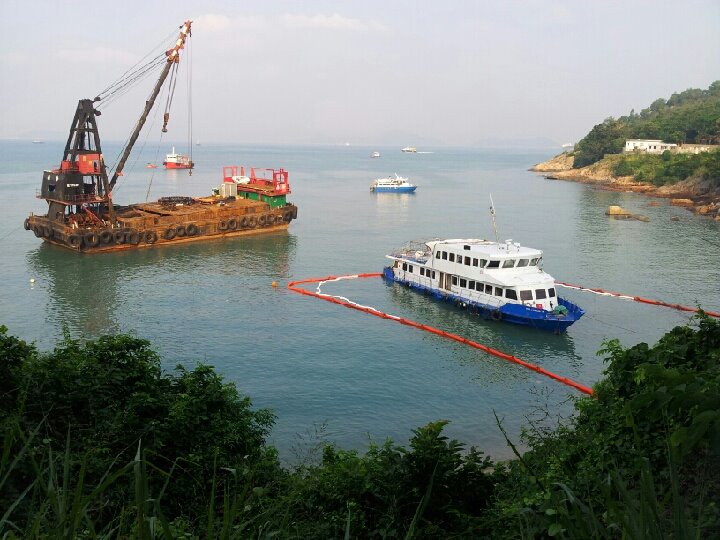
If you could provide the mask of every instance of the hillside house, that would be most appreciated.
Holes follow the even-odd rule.
[[[677,144],[663,142],[662,140],[640,139],[630,139],[626,141],[624,151],[629,152],[637,151],[647,153],[655,153],[659,154],[667,150],[673,151],[677,148]]]

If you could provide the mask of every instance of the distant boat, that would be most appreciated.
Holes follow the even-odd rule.
[[[32,141],[33,144],[43,144],[44,142],[43,140],[37,139]]]
[[[191,169],[195,166],[188,156],[175,153],[175,149],[173,146],[172,153],[166,155],[166,159],[163,163],[166,169]]]
[[[201,146],[201,144],[200,139],[198,139],[195,144],[197,145],[195,146]]]
[[[152,169],[159,167],[155,164],[151,163],[147,163],[146,168],[154,168]]]
[[[381,156],[380,152],[376,151],[371,154],[372,159],[373,158],[379,158]]]
[[[402,149],[402,152],[407,153],[417,153],[416,147],[408,146]]]
[[[400,193],[412,193],[418,187],[408,182],[407,178],[400,177],[396,173],[394,178],[390,177],[377,179],[370,185],[370,190],[377,193],[381,192]]]

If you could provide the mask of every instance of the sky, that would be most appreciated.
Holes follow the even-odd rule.
[[[170,48],[183,21],[193,20],[191,45],[184,51],[166,140],[188,141],[189,109],[192,113],[192,138],[215,143],[396,145],[472,147],[576,142],[605,118],[643,109],[657,98],[690,88],[705,88],[720,77],[720,0],[556,1],[552,0],[288,1],[147,1],[128,0],[107,2],[0,0],[0,99],[2,103],[0,139],[65,139],[79,99],[93,97],[153,49]],[[106,108],[98,120],[103,140],[126,140],[155,81],[155,75]],[[150,137],[159,136],[159,120],[151,115]]]

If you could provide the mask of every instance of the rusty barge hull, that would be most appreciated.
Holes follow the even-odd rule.
[[[291,203],[271,209],[268,204],[241,198],[229,199],[210,197],[198,199],[182,198],[183,203],[154,202],[137,204],[116,208],[114,223],[101,220],[88,226],[86,215],[82,226],[71,218],[60,222],[51,219],[46,215],[30,215],[25,222],[25,228],[46,242],[82,253],[110,252],[241,236],[262,234],[286,230],[290,222],[297,217],[297,207]]]

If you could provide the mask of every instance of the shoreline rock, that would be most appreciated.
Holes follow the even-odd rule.
[[[621,207],[616,205],[610,205],[604,214],[615,219],[629,219],[641,221],[645,222],[649,222],[651,220],[646,216],[638,214],[633,214]]]
[[[613,191],[628,191],[665,199],[671,199],[671,204],[685,207],[697,214],[713,218],[720,223],[720,189],[712,186],[707,182],[697,178],[690,178],[672,185],[658,186],[648,183],[635,181],[633,176],[617,177],[613,175],[614,166],[619,156],[608,155],[603,160],[579,169],[572,169],[574,157],[567,153],[562,153],[545,162],[534,165],[529,170],[535,172],[542,173],[543,177],[549,180],[563,180],[592,185],[604,190]],[[683,200],[683,203],[673,203],[672,200]]]

